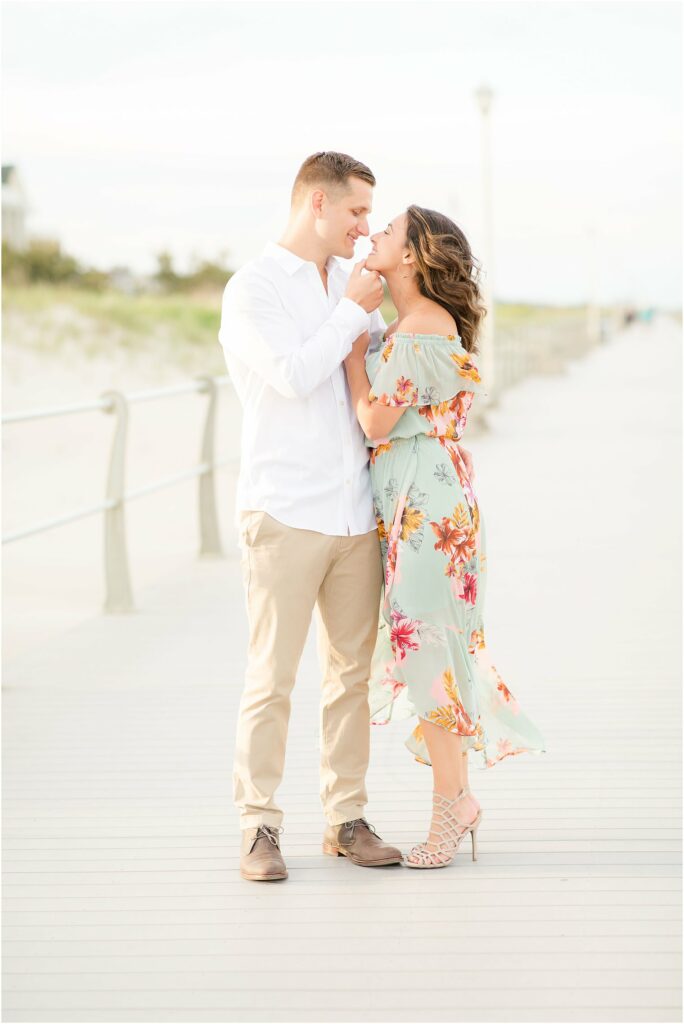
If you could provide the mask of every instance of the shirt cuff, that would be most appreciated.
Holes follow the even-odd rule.
[[[335,319],[339,321],[341,325],[350,332],[350,339],[352,343],[360,334],[369,329],[370,321],[370,315],[357,303],[347,297],[342,297],[339,301],[334,313]]]

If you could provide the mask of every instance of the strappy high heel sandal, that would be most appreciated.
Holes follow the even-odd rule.
[[[477,832],[482,816],[481,808],[472,823],[464,823],[457,818],[454,812],[455,805],[466,796],[471,795],[468,786],[457,797],[451,800],[437,793],[433,793],[433,824],[431,831],[436,837],[436,841],[432,839],[413,847],[405,861],[407,866],[413,868],[437,868],[447,866],[453,860],[463,839],[470,832],[472,844],[472,859],[477,860]]]

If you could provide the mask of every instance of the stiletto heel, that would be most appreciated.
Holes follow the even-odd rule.
[[[475,861],[477,860],[477,833],[479,826],[481,818],[481,813],[480,811],[476,820],[477,823],[471,826],[470,830],[472,846],[472,860]]]
[[[437,793],[433,793],[433,823],[430,831],[437,838],[418,845],[411,850],[406,860],[407,866],[414,868],[434,868],[447,866],[454,858],[461,843],[467,834],[471,833],[472,851],[472,859],[477,861],[477,831],[482,818],[481,808],[472,822],[464,823],[457,818],[453,810],[455,804],[471,793],[467,786],[459,796],[451,800]]]

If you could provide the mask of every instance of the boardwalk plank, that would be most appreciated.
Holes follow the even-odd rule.
[[[479,498],[487,521],[489,547],[488,634],[504,678],[547,739],[546,755],[505,760],[490,772],[471,770],[471,784],[485,807],[476,864],[465,848],[446,871],[368,870],[322,856],[317,743],[319,688],[313,636],[309,638],[294,695],[286,775],[278,796],[286,810],[283,846],[291,873],[287,883],[258,887],[239,878],[237,818],[231,795],[232,745],[244,663],[244,605],[235,547],[224,561],[189,564],[184,574],[140,593],[137,616],[95,617],[62,637],[58,647],[27,652],[6,668],[4,698],[5,1020],[38,1022],[349,1021],[350,993],[368,1021],[650,1022],[681,1021],[681,814],[678,580],[672,566],[681,509],[672,467],[678,452],[679,337],[667,326],[635,329],[573,365],[560,377],[525,381],[491,412],[491,433],[473,440]],[[424,837],[429,813],[431,775],[403,747],[410,722],[373,730],[368,815],[381,834],[404,848]],[[651,494],[659,494],[658,530],[649,530],[649,568],[659,585],[635,591],[633,541],[652,518]],[[524,537],[508,510],[525,508]],[[650,410],[633,430],[633,408]],[[651,816],[637,829],[637,807]]]

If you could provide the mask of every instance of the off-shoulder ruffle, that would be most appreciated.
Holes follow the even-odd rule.
[[[404,332],[396,332],[387,338],[377,359],[377,368],[371,380],[370,400],[386,406],[397,407],[436,405],[454,398],[459,392],[467,391],[479,394],[486,394],[477,366],[472,355],[461,344],[457,335],[416,334]]]

